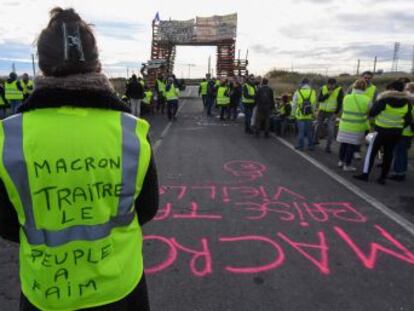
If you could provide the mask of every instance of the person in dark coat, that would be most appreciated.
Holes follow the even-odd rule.
[[[261,128],[263,128],[266,138],[270,137],[269,136],[270,124],[270,116],[275,106],[274,93],[272,89],[268,85],[268,79],[263,78],[260,87],[257,92],[255,97],[256,107],[255,130],[255,134],[258,138],[260,135]]]
[[[228,119],[236,120],[238,115],[238,108],[240,104],[242,96],[242,87],[240,83],[236,77],[233,77],[233,78],[230,85],[230,103],[228,113]]]
[[[142,85],[135,74],[133,74],[131,78],[128,82],[126,88],[126,95],[130,102],[132,112],[135,116],[139,117],[141,113],[141,100],[143,99],[144,95],[144,90]]]

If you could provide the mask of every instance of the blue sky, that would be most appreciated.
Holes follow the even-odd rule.
[[[241,1],[230,0],[186,1],[182,0],[168,1],[161,0],[145,1],[122,0],[112,1],[102,0],[98,1],[72,0],[63,1],[35,0],[2,0],[0,8],[2,19],[0,26],[0,74],[7,74],[15,62],[18,73],[26,71],[31,72],[31,55],[36,53],[34,43],[38,35],[48,22],[48,11],[56,5],[75,8],[86,21],[93,24],[97,36],[104,72],[110,76],[125,76],[128,68],[129,72],[137,72],[141,62],[147,61],[150,56],[151,36],[151,21],[158,10],[162,19],[168,18],[185,20],[198,16],[205,16],[238,13],[238,30],[237,49],[242,49],[242,56],[249,48],[250,70],[255,73],[262,74],[273,68],[290,69],[333,73],[350,72],[355,70],[357,59],[361,59],[362,69],[372,69],[373,57],[378,56],[379,61],[378,68],[390,70],[394,41],[401,41],[400,70],[410,70],[414,43],[412,32],[414,28],[414,0],[291,0],[277,1],[273,0]],[[215,49],[211,47],[180,47],[177,53],[176,75],[187,77],[189,73],[189,64],[195,64],[190,68],[192,77],[202,75],[207,69],[207,59],[210,54],[215,60]]]

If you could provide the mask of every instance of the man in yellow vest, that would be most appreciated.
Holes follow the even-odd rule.
[[[165,93],[166,83],[165,85],[166,79],[166,78],[163,74],[159,74],[156,79],[155,86],[155,88],[157,96],[157,106],[156,108],[157,112],[161,112],[161,114],[164,114],[166,101]]]
[[[178,110],[179,96],[180,92],[178,88],[174,83],[174,79],[173,77],[169,77],[165,88],[165,96],[167,103],[167,110],[168,118],[171,122],[173,119],[173,121],[177,120],[177,116],[176,115]]]
[[[396,146],[394,151],[394,155],[393,174],[388,178],[397,181],[403,181],[406,179],[406,175],[408,171],[408,157],[409,149],[411,148],[412,140],[414,136],[414,126],[413,122],[411,124],[404,128],[401,139]],[[410,105],[412,106],[414,99],[414,83],[412,82],[406,84],[405,90],[410,99]],[[414,120],[414,109],[412,109],[413,120]]]
[[[20,80],[21,86],[22,86],[24,99],[22,100],[26,100],[30,95],[33,91],[34,85],[32,80],[30,78],[29,80],[29,75],[26,73],[25,72],[22,76],[22,80]]]
[[[43,74],[36,81],[36,88],[28,100],[19,108],[21,112],[0,122],[0,193],[2,200],[0,206],[0,236],[19,243],[19,273],[22,292],[20,306],[21,311],[38,310],[58,311],[73,310],[149,310],[149,305],[144,273],[142,248],[143,242],[142,225],[152,219],[157,211],[159,191],[151,147],[147,138],[149,129],[148,123],[131,115],[128,107],[117,97],[109,80],[102,74],[95,37],[88,23],[82,20],[74,10],[57,8],[51,11],[52,20],[40,35],[38,41],[39,67]],[[62,27],[67,35],[62,37]]]
[[[8,102],[10,105],[12,114],[16,113],[18,108],[21,104],[23,100],[24,96],[23,95],[23,89],[21,85],[20,81],[17,80],[17,74],[13,72],[12,71],[9,75],[9,79],[5,82],[4,86],[5,92],[5,97]]]
[[[322,86],[319,96],[319,110],[317,116],[315,127],[315,132],[314,143],[319,145],[319,140],[320,130],[326,122],[327,126],[327,141],[325,149],[325,152],[331,153],[331,145],[334,138],[335,133],[336,121],[337,116],[341,110],[344,96],[343,92],[341,87],[337,85],[337,79],[329,78],[326,85]]]
[[[206,110],[207,106],[207,97],[208,85],[208,81],[210,78],[209,74],[207,74],[206,77],[206,79],[203,79],[199,86],[199,90],[198,92],[202,99],[204,110]]]
[[[220,120],[225,120],[224,115],[228,112],[230,101],[230,91],[229,87],[227,83],[227,79],[221,77],[220,84],[217,89],[217,95],[216,100],[218,108],[220,108]]]
[[[316,96],[316,92],[310,85],[310,81],[308,78],[304,78],[301,83],[300,87],[295,93],[292,100],[293,104],[292,109],[297,123],[298,133],[296,149],[302,151],[304,150],[304,140],[307,136],[308,144],[308,151],[314,151],[313,134],[313,122],[315,114],[317,100]]]
[[[397,80],[387,86],[387,91],[381,94],[371,109],[369,115],[375,119],[375,129],[374,136],[369,145],[365,160],[362,174],[354,176],[356,179],[368,181],[369,175],[372,169],[378,151],[383,147],[384,157],[382,165],[382,171],[377,183],[384,185],[390,169],[393,158],[394,149],[401,138],[404,128],[412,123],[412,108],[410,104],[410,100],[404,90],[405,84],[401,81]]]
[[[151,113],[153,113],[153,92],[149,87],[145,85],[144,90],[144,97],[142,100],[143,107],[142,108],[142,114],[145,115]]]
[[[245,133],[252,134],[254,133],[251,124],[251,122],[253,114],[253,109],[255,105],[256,88],[254,75],[249,75],[247,81],[243,86],[242,98],[242,102],[244,110],[245,120]]]

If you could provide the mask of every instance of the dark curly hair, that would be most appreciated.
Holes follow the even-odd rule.
[[[45,76],[63,76],[80,73],[97,72],[101,72],[101,64],[98,57],[98,50],[95,37],[92,30],[91,25],[86,23],[72,8],[64,9],[57,7],[50,11],[50,20],[47,26],[41,33],[37,41],[37,50],[39,61],[39,66]],[[81,60],[65,59],[65,44],[63,24],[66,26],[78,29],[82,48],[83,56]]]

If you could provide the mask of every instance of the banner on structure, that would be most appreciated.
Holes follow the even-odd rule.
[[[235,39],[237,34],[237,14],[230,14],[232,15],[205,17],[195,17],[197,18],[186,21],[160,21],[159,26],[159,35],[160,41],[169,42],[175,44],[209,43],[219,41]]]

